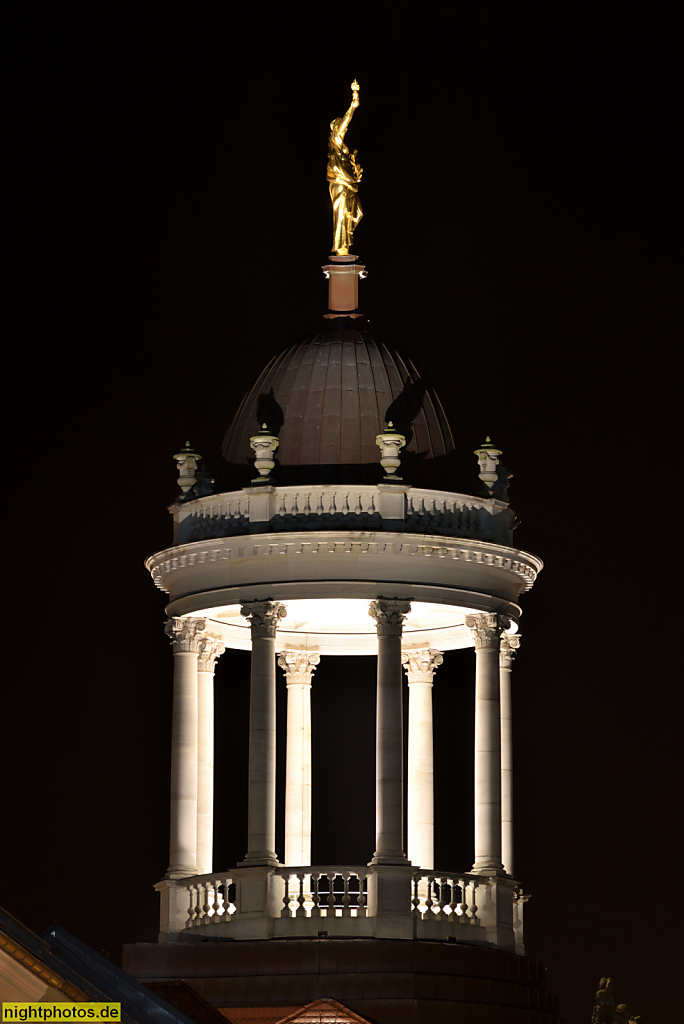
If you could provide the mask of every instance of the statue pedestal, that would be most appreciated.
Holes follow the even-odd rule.
[[[358,279],[366,276],[365,266],[356,264],[358,257],[350,254],[346,256],[330,255],[331,263],[321,267],[329,282],[329,313],[356,312],[358,305]]]

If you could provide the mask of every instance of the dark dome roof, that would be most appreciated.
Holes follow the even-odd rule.
[[[255,476],[249,439],[265,423],[280,438],[274,480],[279,484],[374,483],[382,478],[376,437],[389,421],[408,438],[402,454],[401,477],[411,485],[457,490],[455,449],[452,433],[437,395],[421,376],[412,361],[390,345],[373,337],[362,320],[340,318],[326,321],[320,331],[296,342],[271,360],[243,400],[223,442],[223,454],[228,466],[225,488],[242,487]]]

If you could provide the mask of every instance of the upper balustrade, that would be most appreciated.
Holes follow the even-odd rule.
[[[513,544],[514,513],[505,501],[436,490],[420,489],[401,484],[381,483],[374,486],[336,485],[300,486],[257,486],[176,503],[170,509],[174,518],[174,545],[208,539],[249,534],[330,530],[377,532],[383,530],[470,538],[509,546]]]

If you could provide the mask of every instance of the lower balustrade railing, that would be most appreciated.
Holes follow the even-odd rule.
[[[365,917],[367,910],[368,868],[335,869],[331,868],[298,869],[293,872],[291,868],[277,868],[274,872],[284,879],[285,887],[281,918],[295,917],[322,918],[342,917],[346,918]]]
[[[265,879],[265,894],[261,916],[279,920],[278,932],[285,935],[291,922],[298,934],[302,932],[302,921],[309,919],[312,933],[317,931],[322,921],[332,924],[333,919],[347,919],[350,934],[367,932],[361,922],[383,911],[377,902],[369,909],[369,888],[378,869],[365,867],[308,867],[278,867],[271,869]],[[490,880],[481,876],[446,872],[417,870],[406,877],[406,903],[404,916],[413,920],[416,937],[438,937],[444,933],[451,935],[482,926],[477,903],[479,890],[485,889]],[[252,899],[248,913],[241,907],[240,890],[241,871],[230,873],[214,873],[181,880],[176,884],[187,892],[187,918],[184,929],[227,927],[239,920],[241,915],[255,917]]]

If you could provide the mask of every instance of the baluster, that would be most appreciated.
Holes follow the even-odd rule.
[[[225,878],[225,889],[226,911],[232,918],[232,914],[238,914],[239,910],[237,902],[238,898],[238,891],[231,878]],[[231,888],[232,890],[232,899],[231,896]]]
[[[350,910],[351,897],[349,893],[349,882],[350,876],[349,872],[344,872],[342,877],[344,885],[342,900],[342,917],[351,917],[351,908]]]
[[[457,915],[457,907],[456,892],[458,887],[456,878],[450,878],[451,894],[451,898],[449,904],[449,918],[451,922],[456,921]]]
[[[320,516],[324,514],[324,510],[323,501],[324,496],[323,493],[320,493],[318,503],[316,510],[316,514]]]
[[[213,881],[209,881],[205,886],[205,898],[203,908],[203,916],[205,919],[213,916],[214,896]]]
[[[337,511],[334,491],[331,495],[330,503],[328,511],[330,515],[334,515]]]
[[[419,906],[420,902],[419,891],[419,880],[417,876],[414,876],[412,880],[413,886],[412,909],[411,913],[413,918],[420,918],[421,916]]]
[[[431,912],[433,904],[432,896],[433,886],[433,879],[429,878],[428,879],[426,903],[426,919],[431,920],[432,916]]]
[[[292,510],[291,509],[292,515],[298,515],[299,511],[297,501],[298,494],[297,496],[296,492],[293,497]]]
[[[460,879],[461,897],[460,910],[459,923],[469,923],[468,911],[469,909],[467,901],[467,883],[465,879]]]
[[[192,927],[194,922],[195,912],[195,891],[194,886],[191,885],[186,887],[189,896],[188,905],[188,918],[185,927]]]
[[[194,924],[199,925],[203,923],[204,915],[204,904],[206,895],[205,891],[205,887],[203,883],[197,883],[196,888],[197,896],[195,910],[195,915]]]
[[[376,508],[374,502],[374,494],[371,492],[370,497],[369,508],[368,510],[370,516],[376,513]]]
[[[295,914],[296,917],[306,917],[304,886],[306,875],[302,873],[297,875],[299,882],[299,891],[297,899],[298,906],[297,906]]]
[[[434,883],[436,904],[433,912],[435,920],[443,920],[444,892],[444,880],[440,877],[439,879],[435,879]]]
[[[311,514],[310,499],[310,494],[306,494],[306,500],[303,512],[304,515],[308,516]]]
[[[476,903],[476,887],[477,883],[473,880],[470,880],[469,886],[471,895],[470,896],[471,901],[469,909],[469,923],[475,924],[477,918],[477,913],[478,907]]]
[[[286,510],[285,497],[285,493],[282,491],[278,513],[279,517],[283,517],[287,514]]]
[[[312,892],[311,896],[313,905],[311,912],[311,917],[320,918],[321,914],[319,903],[320,903],[319,888],[319,884],[320,874],[311,874],[312,886]]]
[[[359,889],[357,917],[361,918],[366,917],[366,909],[367,899],[365,891],[367,876],[357,875]]]
[[[348,494],[345,494],[344,499],[342,510],[342,514],[349,514],[350,509],[349,508],[348,498]]]
[[[335,917],[335,899],[334,886],[335,872],[332,873],[328,872],[327,876],[329,880],[329,893],[327,898],[328,908],[329,908],[327,916],[330,917]]]
[[[292,916],[290,909],[291,896],[290,895],[290,876],[285,876],[284,880],[285,882],[285,893],[283,897],[283,908],[281,912],[281,917],[288,918]]]
[[[356,503],[354,511],[356,515],[361,515],[363,510],[362,507],[361,494],[358,494]]]
[[[223,919],[227,913],[227,890],[225,886],[224,879],[218,878],[216,881],[216,906],[215,913],[217,918]]]
[[[351,917],[358,917],[358,899],[361,889],[361,884],[359,876],[356,872],[350,872],[349,877],[349,887],[350,913]],[[356,879],[355,887],[351,887],[351,879]]]

